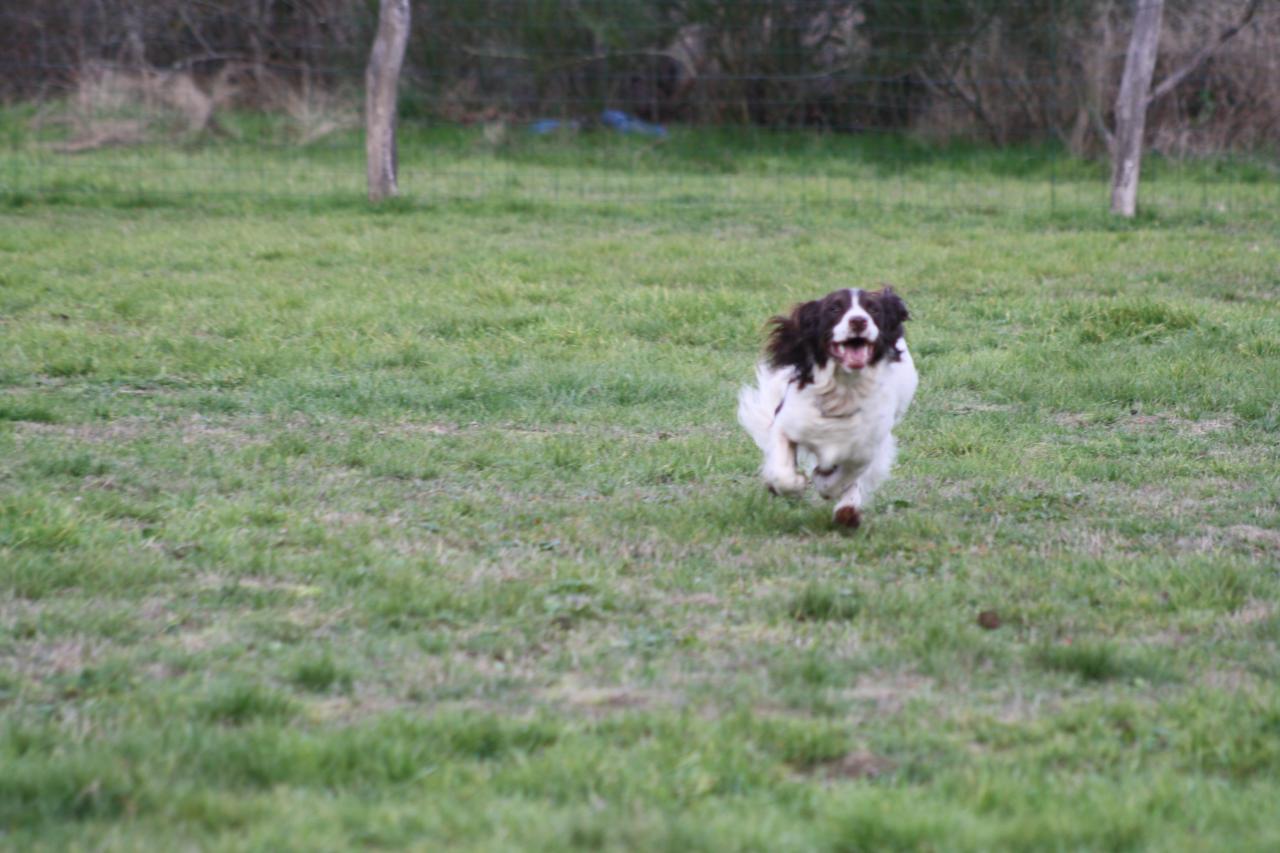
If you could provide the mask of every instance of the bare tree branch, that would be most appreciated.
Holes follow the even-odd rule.
[[[980,102],[969,94],[957,81],[952,71],[939,64],[938,71],[942,79],[937,79],[931,74],[922,69],[918,71],[921,80],[930,92],[940,97],[959,101],[967,107],[974,117],[983,127],[994,143],[998,133],[985,113]]]
[[[1116,139],[1114,134],[1108,127],[1099,109],[1095,106],[1090,104],[1086,108],[1089,118],[1095,130],[1104,141],[1110,155],[1114,158],[1116,150]]]
[[[956,54],[954,60],[944,56],[935,43],[929,46],[926,63],[917,64],[917,72],[928,90],[937,95],[957,100],[964,104],[983,128],[993,143],[1002,144],[1003,135],[984,107],[979,87],[974,80],[970,61],[977,38],[998,19],[998,11],[993,9],[977,21],[958,41],[959,47],[950,52]],[[969,78],[972,93],[966,91],[959,77],[963,74]],[[928,69],[930,65],[942,76],[942,80],[935,79]]]
[[[1172,91],[1188,76],[1200,67],[1208,58],[1249,24],[1261,5],[1262,0],[1251,0],[1239,21],[1222,32],[1217,39],[1204,47],[1194,55],[1181,67],[1167,76],[1164,80],[1151,91],[1146,101],[1148,105]]]

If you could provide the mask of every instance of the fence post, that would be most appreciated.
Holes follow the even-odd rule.
[[[410,18],[409,0],[380,0],[379,21],[366,72],[366,147],[368,199],[375,202],[397,194],[397,168],[396,131],[397,87],[408,37]]]
[[[1129,218],[1135,215],[1146,115],[1158,47],[1164,0],[1136,0],[1134,23],[1115,109],[1116,123],[1115,143],[1112,152],[1111,212]]]

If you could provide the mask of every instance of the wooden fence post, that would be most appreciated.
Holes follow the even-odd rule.
[[[366,147],[368,199],[375,202],[397,194],[397,160],[396,137],[397,90],[410,25],[410,0],[380,0],[379,21],[366,72]]]

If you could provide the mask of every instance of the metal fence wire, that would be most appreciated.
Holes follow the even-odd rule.
[[[1006,209],[1106,208],[1107,141],[1135,3],[1110,0],[444,0],[414,3],[400,99],[400,191],[421,198],[512,196],[657,201],[709,198],[736,203],[898,204]],[[0,3],[1,189],[10,196],[111,194],[251,197],[361,195],[364,183],[361,119],[364,71],[378,4],[364,0],[10,0]],[[1167,3],[1156,78],[1192,62],[1196,69],[1150,105],[1142,203],[1151,208],[1244,212],[1276,206],[1280,122],[1280,4],[1250,0],[1173,0]]]

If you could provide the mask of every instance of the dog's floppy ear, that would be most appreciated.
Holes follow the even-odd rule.
[[[887,326],[897,332],[896,337],[902,334],[901,324],[910,319],[910,314],[905,303],[889,285],[885,285],[879,292],[879,297]]]
[[[797,305],[789,316],[775,316],[769,321],[772,326],[767,346],[769,364],[775,368],[794,367],[801,387],[813,380],[813,369],[825,365],[827,356],[823,346],[823,314],[821,301],[811,301]]]
[[[905,303],[890,286],[886,285],[881,290],[868,293],[870,304],[866,306],[878,325],[880,332],[875,344],[876,352],[873,360],[878,361],[881,357],[888,356],[891,361],[898,361],[901,357],[895,344],[904,336],[903,323],[911,318]]]

